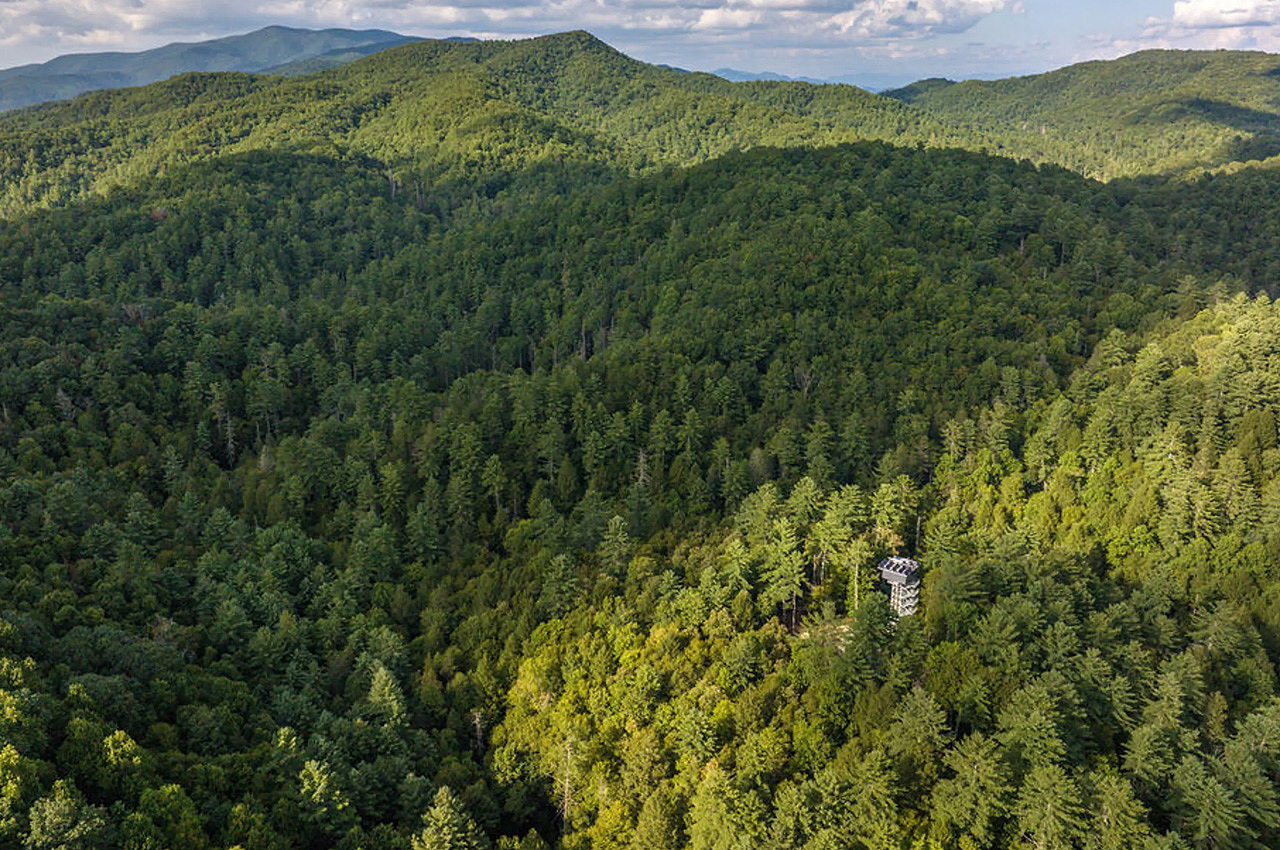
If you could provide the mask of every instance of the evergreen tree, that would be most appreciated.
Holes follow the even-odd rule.
[[[411,839],[413,850],[483,850],[491,845],[472,819],[464,810],[447,785],[439,788],[430,808],[422,815],[422,827]]]

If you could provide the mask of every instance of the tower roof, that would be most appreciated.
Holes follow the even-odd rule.
[[[892,584],[917,584],[920,580],[920,564],[912,559],[900,557],[888,557],[880,563],[879,568],[882,579]]]

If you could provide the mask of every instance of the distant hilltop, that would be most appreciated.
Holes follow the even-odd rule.
[[[29,64],[0,71],[0,112],[66,98],[94,90],[145,85],[188,72],[310,73],[339,65],[384,49],[418,40],[412,37],[384,30],[308,29],[270,26],[251,33],[192,43],[176,43],[140,52],[108,52],[64,55],[41,64]],[[456,37],[450,41],[471,41],[475,39]]]
[[[28,184],[17,168],[0,186],[0,215],[108,191],[128,175],[151,173],[159,166],[268,147],[288,138],[291,149],[389,158],[388,168],[454,169],[523,167],[542,157],[628,171],[696,164],[733,151],[759,147],[827,146],[874,139],[896,145],[959,148],[1059,166],[1099,180],[1161,175],[1191,176],[1280,159],[1280,56],[1255,52],[1146,51],[1115,60],[1079,64],[1045,74],[995,81],[926,79],[876,95],[859,86],[766,80],[734,82],[713,74],[657,66],[633,59],[584,31],[510,40],[414,39],[385,32],[311,31],[271,28],[246,36],[135,54],[65,57],[38,68],[77,75],[95,61],[105,70],[93,79],[100,87],[145,56],[164,57],[166,50],[200,58],[201,68],[234,61],[254,74],[195,73],[137,88],[87,93],[76,99],[8,113],[0,121],[0,162],[25,162],[32,150],[42,151],[41,167],[54,179]],[[178,73],[181,62],[155,63],[151,74]],[[30,68],[0,73],[0,90],[8,77],[32,72]]]
[[[771,71],[751,72],[725,67],[710,72],[715,75],[733,82],[802,82],[816,84],[836,84],[853,85],[869,91],[878,93],[907,86],[915,82],[916,78],[909,75],[870,72],[846,74],[829,77],[791,76]]]

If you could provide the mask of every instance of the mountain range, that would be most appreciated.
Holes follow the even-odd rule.
[[[1280,153],[1276,57],[1263,53],[1149,51],[1108,62],[1091,62],[1040,75],[997,81],[924,80],[874,96],[846,85],[822,85],[765,77],[726,85],[723,76],[692,73],[637,62],[588,37],[575,35],[506,43],[481,43],[460,39],[427,42],[358,66],[351,79],[376,87],[379,74],[449,75],[498,79],[496,92],[512,106],[614,144],[646,150],[641,159],[667,147],[635,139],[621,116],[647,111],[649,95],[680,103],[675,121],[705,121],[725,135],[702,152],[701,157],[735,146],[776,143],[790,132],[820,144],[865,138],[965,147],[1058,164],[1100,179],[1228,165],[1232,162],[1266,160]],[[133,54],[93,54],[61,57],[48,63],[0,72],[0,106],[55,96],[48,84],[67,95],[90,83],[132,85],[191,71],[229,70],[284,75],[310,74],[413,39],[381,31],[309,31],[272,27],[248,35]],[[561,56],[570,45],[580,53],[572,61],[546,66],[560,99],[569,88],[586,98],[585,102],[556,104],[511,88],[527,71],[522,57],[548,51]],[[590,55],[605,75],[596,81],[579,77]],[[669,151],[658,157],[688,162],[688,152]],[[673,144],[702,147],[706,139],[672,139]],[[282,81],[252,84],[300,92]],[[460,72],[458,61],[475,61],[477,68]],[[48,124],[55,113],[42,113],[37,123]],[[402,97],[391,109],[406,106]]]
[[[328,67],[415,39],[382,30],[359,31],[339,29],[311,30],[273,26],[250,33],[194,43],[176,43],[145,51],[69,54],[45,62],[0,70],[0,111],[71,97],[92,90],[145,85],[183,73],[219,71],[281,73],[305,73]]]
[[[913,78],[899,74],[892,74],[869,72],[833,76],[821,78],[805,76],[790,76],[774,72],[750,72],[726,67],[717,69],[712,73],[725,79],[736,82],[765,81],[785,81],[804,82],[816,84],[836,84],[855,85],[868,91],[877,93],[905,86],[913,82]]]

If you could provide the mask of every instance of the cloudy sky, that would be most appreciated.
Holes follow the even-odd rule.
[[[988,76],[1035,72],[1090,58],[1110,58],[1147,47],[1280,49],[1280,0],[0,0],[0,67],[45,60],[61,53],[143,49],[174,41],[190,41],[247,31],[269,24],[320,27],[382,28],[426,36],[514,37],[585,28],[637,58],[701,70],[723,67],[829,78],[883,74],[895,78]]]

